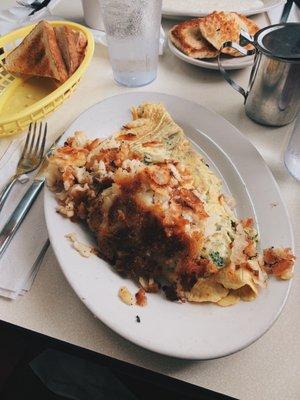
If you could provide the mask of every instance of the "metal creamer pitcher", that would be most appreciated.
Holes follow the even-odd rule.
[[[273,126],[283,126],[293,121],[297,115],[300,109],[300,23],[282,23],[264,28],[256,33],[252,39],[246,32],[242,31],[240,35],[240,43],[227,42],[223,44],[222,48],[230,47],[245,55],[255,54],[254,63],[250,76],[248,90],[245,90],[229,77],[222,64],[220,53],[218,59],[219,67],[222,74],[232,87],[244,96],[244,102],[246,114],[255,121],[261,124]],[[246,50],[243,46],[250,43],[254,46],[254,50]]]

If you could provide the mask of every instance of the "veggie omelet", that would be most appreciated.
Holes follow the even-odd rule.
[[[175,123],[162,104],[146,103],[132,110],[132,120],[110,138],[90,140],[81,132],[77,132],[65,142],[64,146],[57,149],[49,159],[47,183],[58,200],[57,211],[65,217],[84,222],[96,238],[100,256],[114,265],[119,274],[132,278],[146,292],[156,292],[162,288],[169,299],[196,302],[214,302],[224,307],[233,304],[240,300],[252,300],[258,295],[259,289],[266,286],[268,274],[284,279],[290,279],[295,258],[290,249],[268,249],[261,253],[257,250],[258,236],[251,218],[239,220],[234,213],[234,201],[223,194],[221,182],[201,157],[194,151],[181,128]]]

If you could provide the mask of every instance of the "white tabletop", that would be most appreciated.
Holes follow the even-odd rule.
[[[300,324],[300,292],[299,271],[296,272],[289,298],[280,317],[268,333],[248,348],[234,355],[221,359],[202,362],[178,360],[155,354],[138,347],[123,339],[109,329],[93,316],[76,296],[66,281],[51,249],[47,253],[32,289],[27,295],[14,301],[0,299],[0,319],[103,354],[122,360],[204,387],[244,400],[269,399],[299,399],[300,393],[300,342],[299,338]],[[256,124],[247,118],[244,113],[242,97],[226,84],[218,72],[205,70],[186,64],[175,57],[167,50],[164,56],[160,58],[158,79],[142,90],[163,92],[187,98],[214,110],[240,129],[257,148],[271,169],[279,185],[291,217],[295,235],[296,253],[298,253],[300,238],[300,184],[289,176],[282,163],[282,155],[291,126],[279,128],[267,128]],[[117,86],[113,81],[106,48],[97,44],[92,62],[75,93],[49,117],[48,122],[53,138],[67,127],[74,118],[89,106],[110,96],[130,90]],[[80,2],[77,0],[72,2],[62,1],[56,9],[57,14],[78,22],[83,22]],[[233,77],[244,84],[248,81],[249,69],[232,72]],[[12,0],[1,0],[0,9],[12,5]],[[260,16],[257,21],[265,24],[265,16]]]

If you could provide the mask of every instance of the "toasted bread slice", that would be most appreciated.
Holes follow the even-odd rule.
[[[215,12],[199,20],[199,28],[204,38],[208,41],[218,50],[220,49],[223,44],[228,41],[237,42],[238,44],[241,30],[244,30],[252,35],[259,30],[257,25],[246,17],[232,12]],[[228,54],[234,56],[241,56],[241,53],[231,48],[222,48],[222,53]],[[250,43],[245,48],[249,50],[254,48]]]
[[[59,47],[68,72],[68,76],[71,76],[76,69],[78,68],[79,64],[79,55],[77,49],[77,42],[74,30],[65,25],[54,27],[55,34],[57,39],[57,42]]]
[[[73,61],[73,67],[74,69],[72,73],[78,68],[81,63],[83,59],[85,54],[85,50],[87,45],[87,41],[85,36],[82,32],[72,29],[73,36],[76,50],[77,58],[77,63],[75,62],[76,58],[74,56]],[[57,87],[61,84],[57,81],[55,81],[56,88]],[[72,71],[72,70],[73,69],[69,70]]]
[[[78,55],[79,66],[80,65],[83,59],[85,54],[85,50],[87,45],[87,40],[85,36],[82,32],[74,30],[73,30],[75,37],[76,46]]]
[[[53,27],[47,21],[40,21],[35,27],[25,38],[18,47],[13,50],[5,59],[5,67],[7,71],[13,74],[18,75],[37,76],[53,78],[60,82],[64,82],[68,77],[67,71],[59,48],[57,42]]]
[[[243,15],[237,13],[238,16],[241,20],[246,26],[249,34],[252,36],[257,32],[258,32],[260,28],[258,26],[255,22]]]
[[[177,48],[187,55],[193,58],[213,58],[217,56],[218,52],[207,40],[203,38],[199,28],[199,18],[186,21],[177,25],[172,28],[169,34],[172,42]]]

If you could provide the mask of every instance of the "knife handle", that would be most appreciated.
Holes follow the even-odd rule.
[[[18,228],[24,219],[42,188],[44,183],[44,179],[40,181],[34,181],[27,191],[6,223],[0,233],[0,259],[16,232]]]
[[[284,6],[280,20],[280,23],[286,23],[290,14],[290,12],[294,2],[294,0],[287,0]]]

